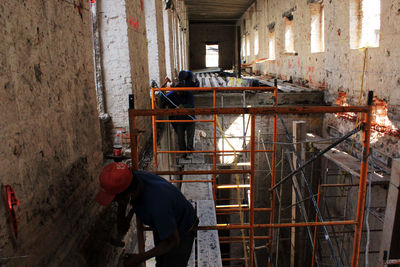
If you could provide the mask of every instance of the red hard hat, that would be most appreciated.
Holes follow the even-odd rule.
[[[96,196],[95,200],[101,205],[107,206],[112,202],[116,195],[122,192],[128,188],[131,183],[132,179],[132,172],[129,167],[129,166],[124,163],[118,163],[114,162],[104,167],[99,177],[101,188]]]

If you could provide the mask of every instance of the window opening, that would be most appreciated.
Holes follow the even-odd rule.
[[[219,45],[217,44],[212,44],[210,45],[206,45],[206,67],[218,67],[219,65]]]
[[[294,42],[293,23],[293,17],[290,19],[286,17],[285,18],[285,52],[289,53],[293,53],[295,52],[294,47]]]
[[[271,31],[273,32],[269,32],[269,39],[268,37],[269,43],[269,57],[267,57],[271,60],[275,60],[275,31]]]
[[[258,31],[255,31],[254,42],[254,54],[256,57],[259,53],[259,36]]]
[[[320,3],[312,3],[310,4],[311,26],[311,53],[316,53],[325,51],[324,50],[324,8],[322,4]]]
[[[250,56],[250,38],[249,33],[246,37],[246,56]]]
[[[381,6],[380,0],[350,0],[350,49],[356,49],[364,47],[379,47],[380,24],[380,20]]]
[[[245,47],[246,49],[246,42],[245,35],[243,35],[241,44],[242,48],[241,51],[241,55],[243,62],[245,59],[245,55],[246,51]]]

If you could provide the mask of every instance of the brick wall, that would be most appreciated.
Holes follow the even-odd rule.
[[[308,87],[322,90],[325,94],[325,101],[333,104],[341,91],[347,93],[349,105],[357,105],[359,101],[364,57],[366,64],[361,104],[366,104],[367,90],[373,90],[378,98],[388,102],[388,116],[392,123],[398,128],[400,127],[400,116],[398,111],[400,107],[400,64],[397,55],[399,51],[397,44],[400,39],[400,33],[396,30],[400,20],[399,11],[400,5],[395,1],[381,1],[380,30],[379,47],[368,48],[366,57],[363,50],[351,48],[358,33],[350,30],[357,27],[352,26],[357,16],[350,16],[350,11],[360,0],[344,1],[332,1],[324,2],[324,30],[325,48],[324,52],[311,53],[311,10],[313,6],[304,1],[275,1],[257,0],[245,13],[237,25],[243,25],[243,20],[246,20],[246,28],[242,28],[242,34],[247,33],[251,41],[250,48],[250,56],[245,57],[247,62],[251,62],[256,59],[268,57],[268,25],[275,22],[275,43],[276,59],[253,65],[253,72],[262,74],[275,76],[287,81],[291,76],[293,81]],[[296,53],[285,53],[285,19],[282,15],[286,12],[293,14],[294,49]],[[393,145],[399,140],[385,135],[374,144],[374,148],[389,147],[382,152],[394,156],[399,156],[397,146]],[[253,54],[255,27],[258,31],[260,43],[260,52],[257,57]],[[329,119],[329,122],[338,128],[342,122]],[[253,16],[254,10],[257,10],[257,16]]]

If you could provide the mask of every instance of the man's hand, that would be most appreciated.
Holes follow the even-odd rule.
[[[140,266],[140,263],[144,261],[144,259],[142,255],[140,254],[125,254],[124,257],[123,263],[124,267],[131,267]]]

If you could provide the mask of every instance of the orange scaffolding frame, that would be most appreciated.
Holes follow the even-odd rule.
[[[211,170],[163,171],[154,171],[159,175],[194,175],[213,174],[212,180],[172,180],[171,182],[185,183],[190,182],[212,182],[214,202],[216,201],[217,179],[217,174],[250,174],[250,201],[248,207],[227,207],[219,208],[217,212],[229,212],[244,211],[249,212],[249,223],[239,224],[218,224],[214,226],[199,226],[197,230],[214,230],[245,229],[249,230],[248,236],[244,237],[248,241],[248,249],[249,255],[248,262],[250,267],[254,267],[254,239],[268,239],[269,254],[273,257],[273,228],[285,228],[314,226],[313,264],[314,264],[316,231],[318,226],[355,225],[353,246],[352,267],[358,266],[366,192],[371,120],[372,91],[368,98],[368,106],[286,106],[278,107],[278,87],[228,87],[176,88],[151,88],[152,102],[152,109],[135,109],[133,95],[129,96],[129,114],[131,145],[132,168],[138,170],[138,137],[139,131],[136,127],[136,117],[152,117],[154,165],[158,167],[158,153],[213,153],[213,166]],[[274,189],[276,182],[276,166],[277,122],[278,114],[307,114],[330,113],[346,113],[348,112],[359,112],[364,114],[362,127],[363,133],[363,155],[361,166],[356,219],[352,220],[319,222],[317,216],[315,222],[274,223],[274,214],[276,193]],[[213,120],[195,120],[199,122],[213,122],[213,130],[214,150],[200,151],[157,151],[157,123],[171,122],[171,120],[157,120],[157,116],[164,115],[189,115],[213,115]],[[217,114],[250,114],[250,149],[241,151],[217,150],[216,123]],[[172,90],[177,91],[211,91],[213,95],[213,108],[158,109],[156,105],[155,90],[163,92]],[[255,156],[256,152],[272,152],[270,208],[255,208],[254,202],[255,174]],[[216,102],[217,92],[228,91],[268,91],[273,92],[273,107],[243,107],[227,108],[217,107]],[[273,140],[272,149],[255,150],[255,121],[256,115],[273,115]],[[217,170],[217,155],[233,152],[250,152],[250,170]],[[269,212],[269,224],[254,224],[254,213],[259,211]],[[140,251],[144,251],[143,226],[138,221],[138,236]],[[269,236],[255,236],[253,231],[257,228],[269,229]],[[221,237],[223,243],[240,241],[243,237]],[[244,258],[224,258],[223,261],[239,260],[247,260]],[[336,186],[355,186],[353,185],[332,185]],[[270,260],[267,265],[271,266]],[[319,186],[318,199],[320,194]]]

